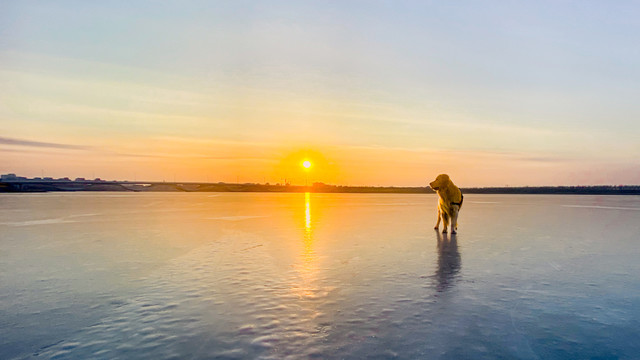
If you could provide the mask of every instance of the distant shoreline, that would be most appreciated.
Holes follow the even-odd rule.
[[[10,180],[0,181],[0,193],[66,192],[89,191],[151,192],[250,192],[295,193],[304,192],[327,193],[385,193],[422,194],[435,193],[428,187],[386,187],[364,186],[340,186],[315,183],[311,186],[258,184],[252,183],[239,184],[231,183],[164,182],[146,182],[87,180],[75,181],[63,179],[53,180],[43,180],[27,179],[25,180]],[[640,185],[609,186],[604,185],[600,186],[550,186],[528,187],[487,187],[461,188],[463,193],[472,194],[546,194],[569,195],[640,195]]]

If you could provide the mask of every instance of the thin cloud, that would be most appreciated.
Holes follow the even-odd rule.
[[[523,156],[519,159],[526,161],[542,163],[550,163],[569,162],[576,159],[569,158],[571,157],[557,156]]]
[[[82,150],[86,150],[91,148],[87,146],[76,145],[72,144],[66,144],[45,142],[35,141],[23,139],[0,137],[0,145],[24,146],[25,147],[50,148],[61,149]]]
[[[169,159],[193,159],[214,160],[237,161],[243,160],[262,161],[275,161],[266,156],[213,156],[202,154],[172,154],[160,153],[156,154],[142,153],[129,153],[107,152],[109,154],[120,157],[136,158]]]

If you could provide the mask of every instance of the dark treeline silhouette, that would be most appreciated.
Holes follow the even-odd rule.
[[[573,194],[592,195],[640,195],[640,185],[623,185],[615,186],[601,185],[599,186],[555,186],[533,187],[499,187],[473,188],[460,189],[466,193],[491,194],[562,194],[569,195]]]
[[[174,192],[178,191],[185,192],[306,192],[329,193],[395,193],[418,194],[435,193],[428,186],[422,187],[387,187],[365,186],[349,186],[331,185],[317,182],[310,186],[246,183],[242,184],[232,183],[162,182],[128,181],[107,181],[99,179],[92,180],[78,179],[74,180],[64,179],[44,179],[8,178],[4,176],[0,183],[0,192],[37,192],[60,191],[129,191],[140,192],[155,191]],[[566,194],[617,195],[640,195],[640,185],[631,185],[609,186],[603,185],[601,186],[555,186],[533,187],[491,187],[461,188],[463,193],[472,194]]]

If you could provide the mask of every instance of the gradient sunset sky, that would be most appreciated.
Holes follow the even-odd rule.
[[[439,173],[449,173],[458,186],[640,184],[640,3],[631,1],[134,1],[2,1],[0,5],[0,172],[26,176],[77,177],[112,179],[248,182],[319,181],[334,184],[424,186]],[[309,158],[314,165],[306,175],[299,162]]]

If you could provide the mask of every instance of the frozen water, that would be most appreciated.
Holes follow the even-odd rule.
[[[444,236],[432,229],[436,220],[435,195],[351,194],[161,193],[103,194],[90,193],[0,195],[0,359],[46,358],[67,359],[299,358],[562,359],[612,358],[631,359],[640,357],[640,304],[640,196],[466,195],[457,236]]]

